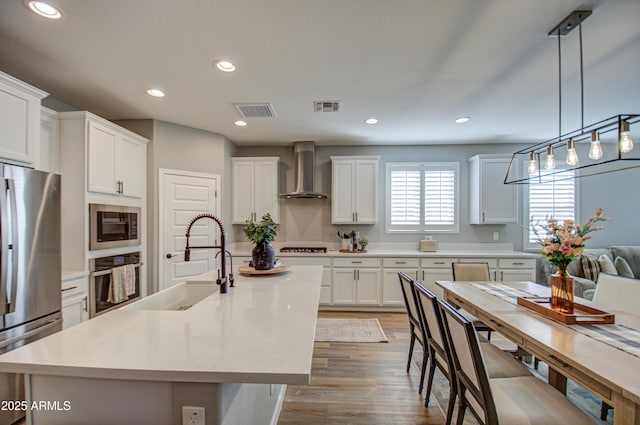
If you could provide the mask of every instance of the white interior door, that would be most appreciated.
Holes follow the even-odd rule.
[[[220,181],[220,176],[192,172],[160,169],[160,209],[159,226],[160,232],[158,240],[159,244],[159,291],[190,278],[216,268],[214,257],[217,251],[213,249],[192,249],[190,262],[184,262],[184,250],[186,242],[186,232],[189,222],[197,215],[201,213],[209,213],[217,216],[220,207],[218,197]],[[207,246],[218,245],[218,227],[214,221],[206,218],[200,220],[192,227],[190,237],[190,246]]]

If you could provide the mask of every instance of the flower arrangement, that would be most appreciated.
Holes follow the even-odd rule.
[[[541,245],[542,255],[548,259],[551,264],[559,268],[561,272],[566,272],[567,267],[570,262],[583,253],[584,246],[585,241],[591,238],[590,233],[604,229],[596,223],[612,220],[606,217],[601,208],[597,208],[594,215],[584,225],[575,224],[573,220],[568,219],[561,223],[557,220],[551,217],[547,217],[545,224],[537,223],[533,230],[536,237],[536,241]]]

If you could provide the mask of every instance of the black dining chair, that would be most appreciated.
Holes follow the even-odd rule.
[[[416,340],[422,346],[423,352],[423,356],[421,368],[421,376],[420,380],[419,393],[422,392],[424,377],[426,370],[426,365],[428,360],[429,352],[426,346],[423,338],[419,316],[415,304],[413,292],[414,280],[405,273],[400,271],[398,274],[409,322],[410,342],[406,371],[410,371],[412,357]]]
[[[446,425],[451,423],[458,388],[453,365],[453,358],[450,345],[447,340],[439,306],[436,296],[421,284],[415,281],[414,293],[416,305],[423,330],[424,339],[429,350],[429,373],[427,379],[427,388],[425,396],[425,407],[429,403],[435,371],[439,369],[449,382],[449,399],[447,408]],[[521,363],[492,344],[487,339],[482,339],[481,344],[482,352],[486,360],[488,373],[491,378],[498,377],[530,376],[530,372]]]
[[[459,404],[456,425],[463,425],[465,413],[469,409],[480,425],[558,424],[569,425],[595,424],[595,422],[553,387],[533,376],[522,376],[490,379],[477,333],[472,323],[463,316],[451,305],[445,301],[439,300],[446,336],[452,349],[454,368],[457,377]]]

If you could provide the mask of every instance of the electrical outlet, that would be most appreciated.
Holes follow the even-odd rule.
[[[189,406],[182,406],[182,425],[205,425],[205,407]]]
[[[498,231],[494,231],[492,237],[494,241],[498,241],[499,239],[499,233]]]
[[[433,236],[429,235],[424,235],[423,240],[433,240]]]

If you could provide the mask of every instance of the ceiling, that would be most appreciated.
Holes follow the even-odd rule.
[[[637,76],[640,63],[640,0],[595,0],[588,4],[575,0],[82,0],[51,0],[63,11],[63,19],[54,22],[31,13],[22,0],[0,1],[0,70],[42,89],[58,99],[112,120],[129,119],[158,119],[223,134],[238,145],[288,145],[297,140],[313,140],[320,145],[382,145],[516,142],[539,142],[558,135],[558,41],[546,34],[576,8],[593,9],[593,13],[583,24],[584,70],[584,120],[586,125],[620,113],[640,113],[640,84]],[[581,127],[578,30],[561,39],[563,84],[562,129],[564,133]],[[277,117],[246,119],[248,126],[240,128],[232,123],[242,117],[232,104],[270,102]],[[314,113],[313,100],[341,100],[341,112]],[[234,73],[221,73],[212,64],[218,59],[228,59],[238,66]],[[149,97],[144,91],[157,86],[167,93],[163,99]],[[454,124],[455,117],[470,116],[468,124]],[[375,116],[380,123],[366,126],[364,119]]]

